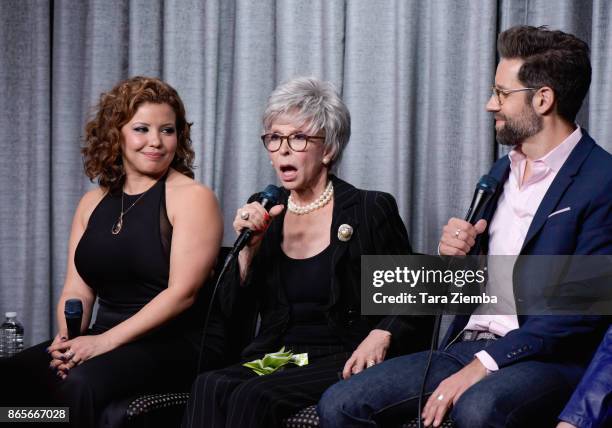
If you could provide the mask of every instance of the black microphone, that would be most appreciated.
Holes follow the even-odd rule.
[[[80,299],[68,299],[65,303],[65,310],[64,310],[68,332],[68,339],[72,339],[79,336],[81,328],[82,316],[83,312],[82,303]]]
[[[475,225],[477,219],[479,218],[482,212],[496,191],[499,182],[493,177],[489,175],[483,175],[478,182],[474,194],[472,201],[465,217],[465,221]]]
[[[269,185],[261,192],[260,192],[256,200],[267,210],[278,204],[280,194],[280,190],[277,186]],[[244,228],[236,240],[232,249],[228,255],[226,260],[228,261],[235,257],[244,247],[249,241],[253,233],[253,231],[247,228]]]

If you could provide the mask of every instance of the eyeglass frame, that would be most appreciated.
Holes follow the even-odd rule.
[[[305,134],[301,132],[296,132],[286,136],[281,134],[275,133],[268,133],[261,135],[261,139],[264,146],[268,152],[273,153],[279,151],[282,146],[284,140],[286,140],[289,148],[295,152],[302,152],[306,151],[308,144],[311,140],[325,140],[326,137],[322,136],[312,136]],[[270,150],[266,144],[265,140],[267,136],[271,136],[275,135],[279,137],[281,141],[277,149],[275,150]],[[296,136],[301,135],[305,137],[306,142],[301,150],[298,150],[293,147],[291,142],[291,138]]]
[[[497,102],[500,106],[503,105],[502,99],[499,95],[503,94],[505,98],[514,93],[528,91],[536,91],[541,88],[534,88],[528,87],[512,89],[500,89],[495,85],[491,86],[492,94],[495,98]]]

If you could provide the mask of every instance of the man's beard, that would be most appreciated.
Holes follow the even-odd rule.
[[[526,139],[538,133],[542,128],[542,118],[535,113],[532,108],[526,107],[521,114],[517,118],[513,119],[500,115],[495,115],[505,121],[504,125],[496,133],[496,139],[499,144],[507,146],[514,146],[520,144]]]

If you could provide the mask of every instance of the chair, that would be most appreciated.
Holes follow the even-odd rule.
[[[313,405],[299,411],[299,412],[283,421],[283,428],[314,428],[319,427],[319,418],[316,409],[316,405]],[[407,423],[401,424],[401,428],[418,428],[418,421],[416,417]],[[447,419],[439,426],[442,428],[453,428],[453,422]]]

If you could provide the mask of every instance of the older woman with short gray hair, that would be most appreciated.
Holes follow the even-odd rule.
[[[430,329],[429,319],[391,316],[365,316],[360,313],[360,284],[361,254],[410,254],[411,250],[406,230],[399,215],[395,199],[387,193],[360,190],[330,173],[332,167],[338,163],[350,136],[350,113],[332,84],[310,77],[298,77],[279,86],[270,95],[264,115],[262,141],[282,187],[280,203],[267,211],[255,200],[237,209],[233,224],[236,234],[248,227],[256,233],[231,266],[220,288],[223,311],[230,317],[245,295],[256,296],[261,323],[258,334],[242,353],[244,361],[258,359],[283,347],[297,354],[308,353],[308,363],[261,376],[240,364],[200,375],[194,383],[183,426],[191,427],[279,427],[282,419],[309,405],[315,404],[326,389],[341,378],[345,379],[383,361],[389,353],[406,353],[425,348]]]
[[[270,130],[277,119],[283,116],[292,115],[295,122],[305,125],[303,131],[309,134],[317,134],[325,129],[325,136],[324,145],[330,153],[330,165],[339,161],[342,153],[349,140],[351,123],[349,110],[338,95],[333,85],[329,82],[321,81],[311,77],[298,77],[276,88],[270,96],[263,118],[264,129]]]

